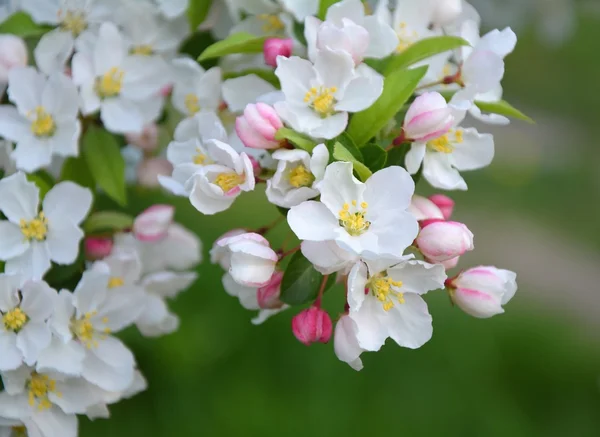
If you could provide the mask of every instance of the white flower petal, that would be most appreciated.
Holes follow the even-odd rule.
[[[95,72],[98,76],[103,75],[109,71],[112,67],[120,67],[127,54],[127,49],[124,43],[123,38],[115,24],[109,22],[105,22],[100,26],[98,39],[93,54],[93,60]]]
[[[289,226],[299,239],[304,240],[319,241],[334,240],[336,237],[336,229],[340,227],[336,218],[325,205],[319,202],[312,201],[308,201],[290,209],[287,218]]]
[[[57,292],[46,283],[42,281],[28,281],[22,286],[21,291],[22,298],[20,306],[31,320],[37,322],[44,322],[52,315],[57,297]]]
[[[110,336],[99,342],[98,347],[89,350],[84,361],[82,376],[88,381],[107,391],[121,391],[126,390],[133,381],[134,371],[134,359],[132,353],[117,339]]]
[[[389,318],[393,318],[393,323],[390,319],[387,324],[389,331],[389,335],[398,345],[412,349],[419,348],[431,338],[433,329],[432,326],[432,318],[428,311],[427,305],[421,297],[415,294],[409,293],[404,295],[405,304],[396,304],[388,313]]]
[[[336,325],[334,337],[334,348],[337,358],[347,363],[355,370],[360,371],[363,367],[362,361],[360,359],[360,354],[364,351],[359,345],[356,336],[356,332],[357,328],[355,323],[349,316],[342,316]]]
[[[366,16],[362,25],[369,33],[369,46],[366,53],[366,57],[378,59],[387,57],[395,51],[399,43],[398,38],[391,26],[374,16]]]
[[[244,76],[224,81],[222,86],[223,98],[227,104],[229,110],[235,113],[241,112],[248,104],[256,102],[257,98],[262,95],[275,91],[274,86],[254,74],[250,74]]]
[[[23,354],[23,359],[26,364],[31,366],[36,362],[41,351],[42,351],[50,344],[51,334],[49,329],[46,323],[29,321],[19,332],[16,340],[17,346]]]
[[[344,91],[343,98],[335,106],[337,110],[341,111],[358,112],[368,108],[381,96],[383,89],[383,77],[379,76],[374,76],[372,77],[359,77],[352,80],[350,82]]]
[[[46,195],[43,202],[43,211],[51,223],[56,220],[58,221],[66,219],[73,224],[77,225],[82,222],[87,215],[90,209],[92,201],[92,195],[89,189],[80,186],[70,181],[66,181],[56,184]]]
[[[79,250],[79,243],[85,235],[82,230],[67,219],[50,221],[46,241],[51,260],[58,264],[65,265],[74,263],[77,258]]]
[[[5,138],[11,141],[16,142],[29,135],[30,135],[30,123],[21,115],[19,113],[15,107],[8,105],[0,105],[0,135]]]
[[[375,172],[366,182],[363,197],[368,204],[368,210],[369,214],[377,214],[384,211],[401,210],[406,210],[409,206],[415,189],[415,185],[413,180],[406,170],[398,166],[392,166]]]
[[[8,221],[0,221],[0,241],[3,241],[0,245],[0,259],[6,260],[12,258],[22,255],[29,247],[29,243],[24,238],[18,225],[15,224]]]
[[[34,55],[36,64],[40,70],[47,74],[64,71],[66,62],[73,52],[74,46],[74,40],[71,32],[57,28],[43,35],[34,50]]]
[[[144,119],[137,105],[133,102],[119,98],[111,98],[103,101],[101,108],[101,119],[104,124],[106,129],[114,133],[139,133],[143,130],[144,124]]]
[[[343,162],[335,162],[326,167],[324,179],[319,185],[319,189],[321,193],[321,201],[329,210],[336,222],[339,213],[347,202],[349,204],[354,200],[360,203],[363,199],[363,194],[366,187],[353,176],[353,167],[351,163]]]
[[[452,167],[448,156],[440,156],[446,154],[438,153],[426,154],[423,167],[423,175],[425,178],[433,187],[442,189],[453,190],[467,190],[467,186],[464,180],[456,169]]]
[[[366,297],[365,290],[367,288],[368,276],[367,266],[362,262],[357,262],[353,267],[348,276],[348,288],[347,301],[351,311],[359,311]]]
[[[323,274],[331,274],[337,272],[341,272],[346,273],[349,268],[356,263],[358,257],[350,252],[343,249],[338,246],[335,241],[303,241],[301,245],[302,254],[313,264],[316,270]]]
[[[0,371],[8,371],[17,369],[22,364],[23,360],[22,354],[16,345],[16,333],[3,331],[0,334],[0,349],[2,352],[0,355]]]
[[[0,209],[9,220],[14,223],[19,223],[21,219],[30,220],[34,218],[37,214],[39,198],[39,190],[35,184],[27,180],[24,173],[18,172],[13,175],[6,177],[0,181]]]
[[[37,242],[33,241],[30,245],[28,249],[21,255],[6,261],[5,272],[10,273],[20,273],[24,278],[33,279],[41,279],[51,266],[50,258],[47,246],[44,242]]]
[[[451,159],[453,166],[460,171],[475,170],[488,166],[492,162],[494,155],[494,140],[492,134],[480,134],[473,128],[463,130],[463,142],[454,144],[454,148]]]
[[[302,102],[316,75],[315,71],[311,62],[296,56],[289,57],[291,58],[278,57],[278,66],[275,72],[281,83],[281,89],[288,100]]]
[[[430,291],[440,289],[444,287],[444,282],[446,279],[445,268],[440,264],[431,264],[420,261],[408,261],[387,269],[387,273],[393,280],[402,282],[401,291],[419,294],[424,294]]]
[[[15,104],[22,115],[26,115],[29,111],[33,110],[40,105],[41,96],[45,85],[45,75],[37,70],[33,67],[23,67],[21,68],[14,68],[9,71],[9,82],[8,95],[10,100]]]
[[[83,369],[83,361],[85,357],[85,349],[82,345],[75,341],[64,342],[57,337],[52,337],[50,345],[42,351],[37,360],[36,369],[39,373],[52,372],[58,372],[65,375],[72,376],[80,376]]]
[[[406,169],[410,174],[416,174],[421,166],[422,163],[425,157],[426,149],[426,144],[420,143],[413,143],[410,150],[408,152],[405,157],[405,161]]]

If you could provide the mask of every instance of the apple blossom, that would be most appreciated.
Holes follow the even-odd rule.
[[[221,103],[221,86],[222,76],[220,68],[214,67],[206,71],[196,62],[191,59],[185,58],[179,58],[172,61],[175,72],[175,80],[173,88],[172,101],[176,109],[188,117],[190,117],[201,111],[217,111]]]
[[[314,306],[297,314],[292,320],[292,330],[295,337],[302,343],[308,346],[315,342],[325,343],[329,342],[332,332],[332,323],[331,318],[327,312],[320,308]]]
[[[416,98],[407,111],[403,127],[406,138],[415,141],[427,141],[444,135],[452,127],[454,120],[451,109],[448,106],[443,96],[436,92],[425,93]]]
[[[473,234],[464,224],[450,221],[434,220],[428,220],[423,223],[422,228],[415,241],[418,248],[428,261],[437,262],[447,261],[462,255],[468,251],[473,250]]]
[[[137,216],[133,225],[133,232],[136,238],[142,241],[155,241],[163,239],[167,234],[169,228],[173,221],[174,211],[174,207],[170,205],[162,205],[158,204],[150,207]]]
[[[349,364],[354,370],[358,371],[362,370],[363,366],[360,356],[365,350],[359,345],[357,337],[357,326],[353,319],[347,315],[343,315],[336,324],[334,334],[334,350],[336,355],[340,360]]]
[[[433,203],[439,208],[443,215],[443,219],[449,220],[452,215],[454,209],[455,203],[451,198],[445,195],[441,194],[436,194],[429,197],[429,200]]]
[[[283,127],[283,123],[277,114],[274,108],[264,103],[259,103],[247,105],[242,116],[237,117],[235,125],[236,132],[242,142],[247,147],[259,149],[275,149],[280,147],[281,143],[275,139],[275,135],[278,130]]]

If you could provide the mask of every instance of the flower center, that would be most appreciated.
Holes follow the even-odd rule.
[[[55,133],[56,129],[56,125],[54,120],[52,116],[42,106],[38,106],[32,111],[30,111],[29,115],[32,119],[30,129],[33,134],[38,137],[51,137]]]
[[[427,144],[430,150],[448,154],[454,152],[454,145],[458,143],[459,144],[464,141],[463,136],[463,130],[452,130],[448,132],[448,133],[428,142]]]
[[[193,115],[200,111],[201,109],[198,98],[194,93],[190,93],[185,96],[185,98],[184,103],[186,108],[188,111],[189,115]]]
[[[243,183],[245,180],[245,176],[232,172],[228,173],[220,173],[215,179],[214,183],[222,189],[224,193],[228,193],[229,191]]]
[[[124,279],[121,277],[111,277],[109,280],[108,284],[108,288],[114,288],[119,287],[124,285]]]
[[[297,188],[310,186],[314,182],[315,178],[311,172],[307,170],[305,166],[299,165],[290,171],[289,176],[289,181],[291,185]]]
[[[48,229],[48,221],[43,212],[40,212],[37,217],[29,221],[21,219],[19,224],[21,232],[28,241],[36,240],[41,241],[45,240],[47,235]]]
[[[399,41],[399,43],[396,48],[396,52],[399,53],[405,50],[418,40],[419,36],[418,32],[413,30],[411,31],[408,26],[407,22],[400,22],[398,26],[398,30],[396,31]]]
[[[100,77],[96,79],[95,90],[98,95],[102,98],[114,97],[119,95],[122,89],[124,76],[125,72],[117,67],[113,67]]]
[[[313,87],[305,94],[304,101],[306,103],[318,113],[322,118],[332,115],[334,111],[334,106],[336,102],[334,94],[337,92],[337,87],[332,87],[328,88],[322,87],[319,88]]]
[[[359,236],[369,229],[371,223],[365,219],[366,212],[368,206],[367,202],[360,202],[360,211],[357,207],[357,201],[353,200],[351,204],[345,203],[342,210],[339,211],[339,222],[340,226],[344,227],[350,236]]]
[[[154,52],[153,48],[151,45],[147,44],[143,44],[141,45],[135,46],[130,50],[131,54],[136,55],[147,56],[151,56]]]
[[[404,284],[400,281],[394,281],[391,277],[380,274],[371,278],[367,284],[367,287],[371,292],[382,304],[385,311],[388,311],[395,306],[394,297],[398,304],[404,304],[405,302],[403,293],[395,290],[394,288],[400,288]]]
[[[11,429],[12,433],[12,437],[26,437],[28,436],[26,427],[24,426],[12,426]]]
[[[60,27],[65,31],[71,32],[74,37],[79,36],[87,27],[87,23],[85,14],[83,11],[75,10],[67,10],[62,18],[62,10],[59,10],[58,14],[61,21]]]
[[[38,374],[37,372],[33,372],[30,379],[26,382],[26,387],[28,391],[28,401],[30,406],[33,407],[37,405],[38,410],[41,411],[51,408],[52,404],[48,396],[51,393],[56,393],[57,397],[62,395],[56,391],[56,381],[43,374]]]
[[[285,28],[285,25],[278,15],[274,14],[259,14],[258,17],[263,23],[262,28],[263,33],[277,33]]]
[[[21,330],[28,320],[28,316],[22,310],[22,309],[17,307],[3,315],[2,319],[6,330],[15,332],[15,333]]]

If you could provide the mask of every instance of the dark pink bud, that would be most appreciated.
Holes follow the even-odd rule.
[[[449,220],[452,215],[455,203],[451,198],[442,194],[437,194],[429,197],[429,200],[435,204],[441,211],[443,215],[445,220]]]
[[[109,238],[91,237],[87,237],[85,240],[85,252],[87,260],[99,260],[104,258],[111,254],[113,246],[113,240]]]
[[[277,38],[266,38],[263,48],[264,59],[266,64],[273,67],[277,67],[277,57],[280,56],[286,57],[286,58],[291,56],[293,47],[293,40],[290,38],[283,39]]]
[[[311,307],[296,315],[292,320],[292,329],[295,336],[299,341],[308,346],[315,342],[327,343],[330,339],[332,332],[332,322],[328,313],[321,308]]]

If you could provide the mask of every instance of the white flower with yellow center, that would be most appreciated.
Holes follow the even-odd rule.
[[[322,246],[322,254],[331,253],[333,262],[333,251],[327,248],[332,241],[343,252],[348,254],[334,257],[351,259],[353,255],[370,258],[384,256],[401,257],[405,249],[412,244],[418,233],[418,225],[416,219],[407,211],[414,191],[414,183],[411,177],[403,168],[396,166],[386,168],[375,173],[364,183],[359,182],[353,175],[352,163],[334,162],[327,167],[324,178],[318,187],[321,194],[320,202],[308,201],[290,209],[287,217],[289,225],[299,239],[312,242],[312,252],[320,252],[314,246]],[[340,263],[339,268],[343,268],[346,263]]]
[[[187,58],[178,58],[173,61],[174,75],[175,80],[173,89],[172,102],[176,109],[187,117],[191,117],[201,111],[218,111],[221,101],[221,84],[222,80],[221,69],[218,67],[214,67],[206,71],[194,60]]]
[[[97,264],[94,268],[83,273],[82,277],[74,292],[61,290],[50,326],[64,343],[71,343],[71,347],[78,349],[82,358],[80,375],[89,382],[107,391],[116,392],[125,390],[133,383],[135,363],[133,355],[120,340],[111,335],[133,324],[139,316],[142,309],[140,305],[140,293],[126,289],[132,287],[121,284],[122,278],[112,276],[109,266]],[[67,365],[62,361],[68,358],[54,353],[54,360],[49,359],[45,360],[45,369],[61,369]]]
[[[44,197],[41,210],[39,208],[39,189],[34,183],[28,182],[23,172],[19,172],[0,181],[0,209],[8,220],[0,221],[0,259],[6,261],[5,272],[20,274],[26,279],[41,279],[51,266],[50,261],[63,265],[74,263],[78,254],[80,240],[85,236],[79,225],[88,213],[93,198],[90,190],[67,181],[55,185]]]
[[[73,80],[80,87],[81,109],[84,116],[100,110],[101,121],[108,130],[115,133],[140,133],[145,125],[156,120],[160,114],[162,101],[158,96],[161,89],[170,82],[170,75],[163,60],[156,56],[130,55],[128,47],[123,37],[115,25],[111,23],[105,23],[100,27],[98,39],[90,52],[77,52],[73,58],[72,64]]]
[[[317,185],[323,178],[329,158],[328,150],[324,144],[320,144],[312,151],[312,157],[308,152],[301,150],[278,150],[273,153],[273,158],[278,162],[277,170],[272,179],[268,180],[266,192],[268,198],[271,203],[286,208],[290,208],[319,195]]]
[[[2,378],[5,390],[0,393],[0,410],[2,414],[2,419],[16,421],[11,429],[14,437],[37,436],[53,436],[76,437],[78,425],[77,414],[87,414],[95,406],[114,402],[123,396],[118,393],[109,393],[93,385],[81,378],[72,378],[56,373],[44,373],[30,367],[23,366],[17,370],[3,373]]]
[[[430,291],[443,288],[446,277],[444,266],[434,265],[419,261],[409,260],[398,261],[380,259],[375,261],[359,262],[353,267],[348,277],[348,295],[349,315],[356,325],[356,337],[360,348],[369,351],[378,351],[389,336],[399,345],[412,349],[419,348],[432,337],[432,320],[425,302],[420,296]]]
[[[494,140],[492,134],[479,134],[475,128],[461,128],[459,125],[465,117],[465,111],[453,110],[455,122],[453,127],[445,134],[437,138],[431,139],[426,142],[414,142],[405,158],[406,168],[410,174],[417,174],[422,164],[423,170],[423,177],[435,188],[451,190],[467,190],[467,185],[459,172],[479,169],[487,166],[492,162],[494,155]]]
[[[105,21],[109,21],[112,15],[112,11],[106,1],[100,0],[22,0],[22,8],[38,23],[56,26],[54,30],[44,34],[35,49],[34,54],[38,68],[48,74],[55,72],[63,72],[66,64],[74,49],[81,50],[87,46],[87,42],[93,39],[100,24]]]
[[[27,172],[32,172],[50,165],[52,156],[56,155],[66,157],[79,155],[78,144],[81,131],[80,123],[77,118],[79,101],[76,87],[69,78],[60,73],[53,74],[48,79],[31,67],[12,69],[9,74],[8,96],[16,106],[0,105],[0,135],[17,144],[11,155],[18,168]]]
[[[28,281],[21,285],[21,275],[0,274],[0,371],[15,370],[23,364],[32,365],[36,362],[41,351],[50,344],[51,332],[46,322],[52,314],[57,293],[44,282],[40,281]]]
[[[354,61],[349,53],[323,50],[317,54],[314,65],[309,61],[298,57],[278,58],[278,66],[274,73],[280,78],[282,92],[285,94],[285,101],[276,103],[275,108],[282,119],[294,129],[313,137],[331,139],[342,133],[348,124],[348,112],[359,112],[371,106],[381,94],[383,89],[383,78],[376,73],[372,74],[362,69],[354,71]]]

